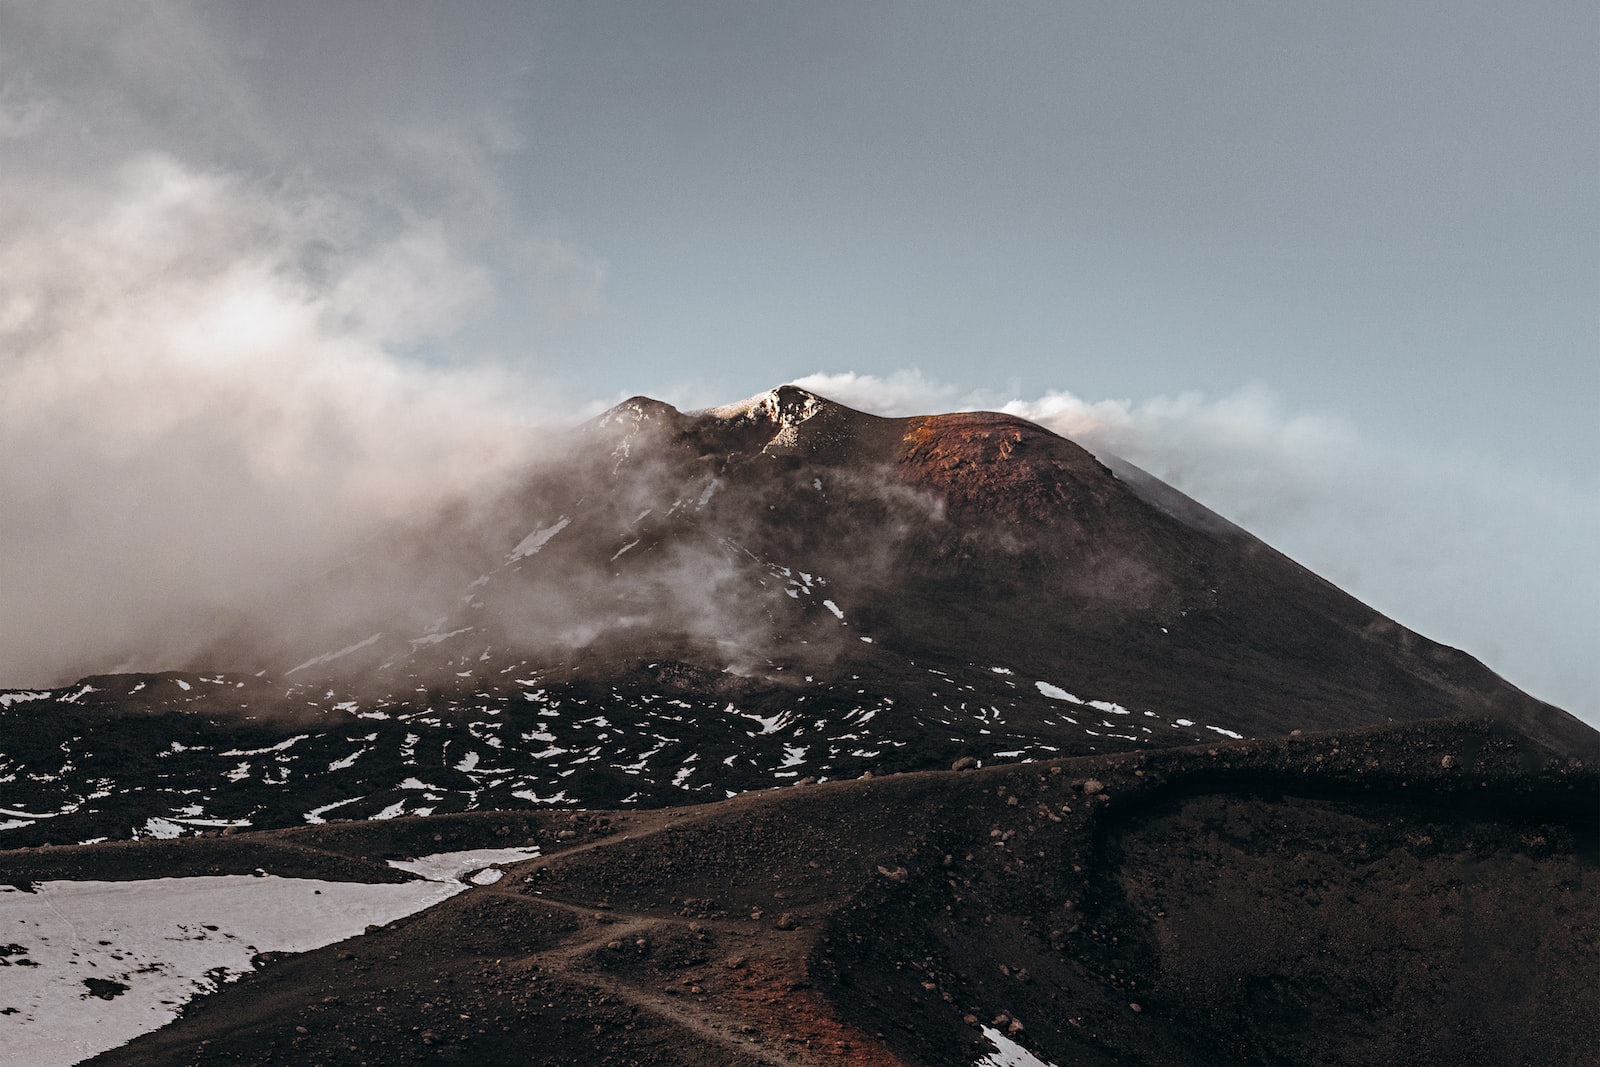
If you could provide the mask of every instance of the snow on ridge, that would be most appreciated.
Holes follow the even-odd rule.
[[[0,707],[8,707],[14,703],[18,703],[49,699],[53,694],[48,691],[35,691],[18,690],[12,691],[0,692]]]
[[[460,629],[444,632],[427,633],[420,637],[411,639],[408,642],[414,651],[422,647],[437,644],[460,634],[472,632],[473,627],[465,627]]]
[[[469,850],[428,855],[408,860],[387,860],[389,867],[412,873],[433,882],[461,881],[471,875],[502,864],[513,863],[541,855],[539,848],[530,846],[506,848]],[[474,884],[489,884],[482,881]]]
[[[56,817],[64,812],[33,813],[9,808],[0,808],[0,816],[32,820],[36,820]]]
[[[778,425],[778,431],[762,451],[770,451],[775,446],[779,448],[792,448],[798,441],[797,427],[824,410],[828,403],[824,399],[797,386],[789,385],[766,391],[738,402],[693,413],[723,420],[732,420],[742,418],[753,419],[763,415]],[[786,391],[792,396],[791,402],[786,403],[782,394]]]
[[[234,749],[219,753],[220,756],[231,757],[257,755],[264,755],[269,753],[286,751],[299,742],[311,738],[310,733],[296,735],[272,745],[261,748],[248,750]]]
[[[563,515],[556,523],[549,527],[539,527],[523,538],[507,557],[511,561],[537,554],[550,539],[570,525],[571,520]]]
[[[334,652],[324,654],[311,658],[286,672],[286,674],[292,674],[308,668],[330,662],[348,655],[374,644],[383,636],[380,631],[361,641]]]
[[[161,839],[171,839],[179,837],[183,829],[175,823],[167,819],[159,817],[151,817],[146,820],[143,835],[139,835],[136,830],[136,836],[146,836]]]
[[[364,795],[330,803],[314,809],[303,816],[305,823],[315,825],[325,823],[324,815],[330,811],[355,802],[364,799]]]

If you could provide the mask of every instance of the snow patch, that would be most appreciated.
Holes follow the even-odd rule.
[[[286,674],[292,674],[305,669],[333,661],[375,644],[382,636],[382,632],[376,633],[361,641],[334,652],[324,654],[310,659],[289,670]]]
[[[389,860],[388,866],[414,874],[433,882],[458,882],[475,873],[481,873],[500,864],[514,863],[540,855],[540,849],[531,847],[468,850],[428,855],[408,860]],[[475,884],[490,884],[496,878],[485,882],[474,879]]]
[[[3,1019],[7,1059],[40,1067],[68,1067],[171,1022],[186,1002],[250,971],[254,954],[269,951],[306,952],[362,933],[368,925],[383,925],[428,907],[466,888],[462,884],[421,881],[379,885],[264,876],[230,875],[136,881],[42,882],[29,893],[0,885],[0,916],[10,941],[23,945],[37,966],[6,969],[6,1006],[17,1010]]]
[[[430,633],[417,638],[409,639],[409,643],[414,651],[422,647],[433,645],[439,643],[457,635],[472,632],[472,626],[442,633]]]
[[[158,817],[151,817],[146,820],[143,835],[160,839],[171,839],[179,837],[182,832],[181,826],[167,819]]]
[[[1055,1067],[1055,1065],[1039,1058],[992,1026],[985,1026],[981,1028],[982,1035],[996,1047],[996,1051],[977,1061],[975,1067]]]
[[[538,528],[521,540],[508,556],[508,560],[512,561],[536,554],[557,534],[570,525],[570,519],[564,516],[551,526]]]
[[[362,796],[333,802],[314,809],[302,816],[307,824],[323,824],[326,820],[321,817],[328,812],[365,798]]]

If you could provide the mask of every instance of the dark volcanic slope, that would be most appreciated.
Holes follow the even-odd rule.
[[[1597,781],[1593,764],[1553,760],[1489,722],[1434,722],[1347,733],[1093,757],[972,772],[919,774],[770,792],[677,811],[482,815],[359,823],[166,844],[165,871],[268,870],[338,877],[366,857],[529,840],[548,850],[507,877],[367,936],[275,963],[193,1005],[180,1022],[94,1060],[103,1064],[363,1063],[924,1065],[970,1067],[992,1052],[996,1032],[1059,1065],[1591,1063],[1600,1028],[1600,860],[1595,853]],[[110,845],[0,855],[0,873],[124,877],[144,846]]]
[[[1593,743],[1592,731],[1511,687],[1469,657],[1408,632],[1148,475],[1125,482],[1075,444],[1024,420],[988,412],[882,420],[788,386],[739,405],[688,415],[641,397],[592,424],[554,473],[536,474],[501,507],[472,609],[454,611],[447,626],[474,634],[463,650],[503,641],[508,650],[654,660],[670,652],[692,663],[780,682],[784,671],[890,678],[905,659],[946,670],[1002,666],[1078,694],[1164,717],[1225,725],[1247,735],[1459,714],[1488,714],[1514,721],[1529,735],[1560,745]]]
[[[0,839],[15,845],[542,804],[657,805],[707,801],[772,785],[944,767],[965,756],[994,763],[1458,715],[1497,717],[1557,752],[1592,754],[1597,736],[1579,721],[1512,688],[1475,661],[1386,619],[1146,474],[1116,475],[1075,444],[1018,418],[982,413],[882,420],[788,386],[733,407],[689,414],[641,397],[578,431],[568,449],[495,500],[476,502],[394,536],[272,611],[289,626],[234,625],[204,662],[185,672],[88,678],[66,689],[0,693]]]

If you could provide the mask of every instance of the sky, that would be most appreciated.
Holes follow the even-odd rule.
[[[1014,411],[1148,468],[1400,622],[1479,657],[1518,686],[1600,723],[1600,301],[1600,11],[1588,4],[803,3],[50,3],[16,0],[0,10],[0,682],[26,684],[117,651],[124,635],[259,591],[440,493],[517,468],[540,430],[642,393],[691,408],[726,402],[790,381],[884,415],[979,407]]]

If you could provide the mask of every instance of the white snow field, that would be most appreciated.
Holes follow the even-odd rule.
[[[433,855],[390,863],[428,879],[397,884],[369,884],[259,875],[234,875],[130,881],[57,881],[38,883],[29,891],[0,884],[0,1041],[7,1062],[53,1067],[75,1064],[171,1022],[185,1003],[251,971],[254,954],[271,951],[303,952],[341,941],[431,906],[473,885],[490,883],[493,865],[537,856],[537,849],[491,849]]]

